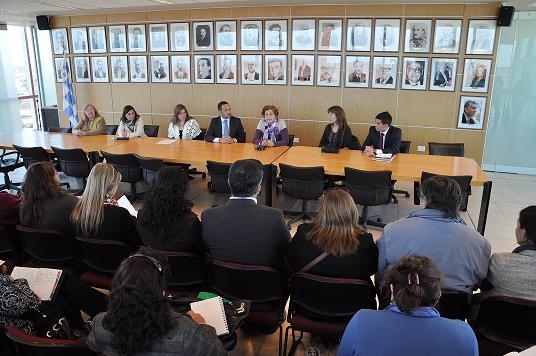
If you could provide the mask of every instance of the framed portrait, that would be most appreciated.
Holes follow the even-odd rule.
[[[126,31],[124,25],[112,25],[108,26],[109,40],[109,44],[110,52],[114,53],[121,52],[126,52],[127,49],[126,44]]]
[[[128,60],[127,56],[110,56],[111,66],[111,82],[128,82]]]
[[[145,25],[128,25],[128,36],[129,52],[146,52],[147,47],[146,42]]]
[[[403,67],[402,74],[403,76],[401,85],[402,89],[417,90],[426,90],[427,81],[428,65],[428,58],[412,58],[404,57],[403,62]]]
[[[425,53],[429,53],[430,49],[431,36],[432,24],[432,20],[420,19],[418,20],[406,20],[405,36],[404,47],[404,52]]]
[[[449,58],[432,58],[431,66],[430,83],[430,90],[443,91],[454,91],[455,89],[456,76],[457,64],[457,59]]]
[[[437,53],[458,54],[459,52],[462,24],[462,20],[435,20],[435,27],[433,52]]]
[[[371,35],[372,19],[348,19],[347,24],[347,51],[370,51],[371,45]]]
[[[150,56],[151,66],[151,81],[154,83],[169,83],[169,60],[168,56]]]
[[[293,19],[292,26],[292,50],[315,50],[315,19]]]
[[[167,24],[150,24],[149,27],[150,51],[168,51],[168,39]]]
[[[54,58],[56,70],[55,72],[56,74],[56,81],[59,82],[63,82],[71,72],[69,58]]]
[[[473,129],[477,129],[479,130],[483,129],[483,124],[485,116],[486,97],[477,97],[461,96],[460,103],[457,128]]]
[[[478,92],[482,93],[486,93],[488,89],[489,75],[491,71],[491,60],[483,59],[465,59],[465,63],[464,67],[462,91]]]
[[[76,28],[71,28],[71,34],[73,50],[73,53],[88,53],[87,32],[86,28],[84,27],[78,27]]]
[[[213,50],[213,22],[194,22],[193,25],[194,41],[194,45],[193,47],[195,51]]]
[[[265,50],[270,51],[287,51],[288,27],[288,20],[266,20],[264,24],[265,32]]]
[[[144,82],[142,83],[148,82],[147,75],[147,56],[129,56],[130,66],[130,78],[131,82]]]
[[[91,57],[92,63],[93,82],[109,82],[108,71],[108,66],[107,57],[102,56],[104,57]]]
[[[241,50],[262,50],[262,21],[241,21]]]
[[[191,83],[191,77],[190,56],[188,55],[177,55],[175,56],[171,56],[172,80],[173,83]]]
[[[315,55],[292,55],[292,85],[313,86],[314,82],[314,69],[315,71],[314,63]]]
[[[286,73],[287,73],[287,55],[265,55],[265,84],[282,85],[286,85],[287,83]]]
[[[214,65],[214,55],[194,55],[195,67],[195,83],[214,83],[213,65]]]
[[[75,70],[74,71],[75,77],[77,82],[91,82],[90,71],[89,61],[89,57],[74,57],[74,66]]]
[[[341,56],[328,56],[320,55],[318,56],[317,85],[320,86],[328,86],[335,87],[340,85],[341,60]]]
[[[242,55],[241,58],[242,73],[241,78],[242,78],[241,83],[244,84],[262,84],[262,55]]]
[[[321,19],[317,22],[319,23],[318,40],[318,50],[331,51],[341,51],[342,35],[342,19]]]
[[[217,55],[217,72],[218,74],[216,79],[217,83],[230,83],[237,84],[237,78],[238,74],[237,69],[237,55],[232,55],[227,54],[225,55]]]
[[[171,51],[190,51],[189,27],[189,23],[170,23],[170,33]]]
[[[484,54],[489,55],[493,54],[493,49],[495,37],[496,24],[496,20],[469,20],[469,27],[467,35],[466,50],[466,54]]]
[[[105,26],[97,26],[95,27],[89,27],[89,35],[90,47],[91,53],[107,53],[107,45],[105,31]]]
[[[236,25],[237,27],[236,21],[217,21],[216,24],[216,50],[236,50],[237,46],[236,45]]]
[[[369,86],[370,70],[370,56],[346,56],[346,70],[345,87],[360,87],[365,88]]]
[[[397,69],[398,57],[374,57],[373,62],[373,70],[372,74],[373,76],[371,84],[372,88],[392,89],[396,89],[397,73]]]
[[[65,54],[63,53],[69,54],[69,49],[67,33],[66,28],[60,28],[58,29],[53,29],[51,32],[52,39],[53,49],[54,54],[59,55]]]
[[[374,40],[374,51],[385,52],[399,52],[400,25],[400,19],[376,19],[375,23]]]

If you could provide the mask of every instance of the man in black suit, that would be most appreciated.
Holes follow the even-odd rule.
[[[244,143],[245,141],[245,132],[240,119],[236,117],[232,116],[230,103],[222,100],[218,105],[218,111],[221,115],[212,119],[204,139],[209,142],[220,143],[237,143],[235,142]]]
[[[253,159],[237,160],[230,168],[228,178],[232,196],[226,204],[203,211],[201,218],[204,243],[210,256],[214,258],[232,262],[269,266],[278,269],[283,277],[287,270],[283,251],[290,242],[290,236],[281,210],[257,204],[257,196],[260,192],[263,175],[263,167],[260,161]]]
[[[385,111],[378,114],[375,118],[375,125],[370,127],[368,135],[363,144],[363,152],[369,156],[373,156],[376,149],[381,149],[383,153],[390,153],[395,154],[400,152],[401,139],[402,135],[401,129],[390,125],[392,122],[392,117],[389,112]]]

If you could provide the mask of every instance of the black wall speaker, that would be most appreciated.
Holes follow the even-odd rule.
[[[511,24],[512,19],[514,11],[515,10],[513,6],[501,6],[499,10],[499,12],[497,20],[497,26],[510,26]]]
[[[36,19],[39,31],[40,30],[50,30],[49,18],[47,16],[39,15],[41,16],[36,16]]]

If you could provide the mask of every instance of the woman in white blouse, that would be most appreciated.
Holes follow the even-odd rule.
[[[116,136],[121,137],[145,137],[144,126],[143,120],[136,111],[131,105],[126,105],[123,110],[123,113],[120,119],[117,131]]]
[[[168,132],[168,137],[174,139],[178,139],[191,140],[197,137],[201,132],[198,122],[194,118],[190,116],[185,105],[181,104],[177,104],[174,109],[173,116],[169,125]]]

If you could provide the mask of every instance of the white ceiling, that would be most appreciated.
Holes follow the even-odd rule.
[[[222,7],[237,6],[252,6],[257,5],[262,1],[262,4],[279,5],[346,3],[352,4],[367,3],[469,3],[496,3],[497,0],[418,0],[344,0],[340,1],[318,0],[263,0],[258,1],[250,0],[223,1],[217,0],[88,0],[0,0],[0,22],[15,23],[34,23],[36,15],[72,15],[106,13],[111,12],[158,10],[182,8]],[[512,5],[519,11],[536,11],[536,0],[512,0],[502,3],[506,5]]]

